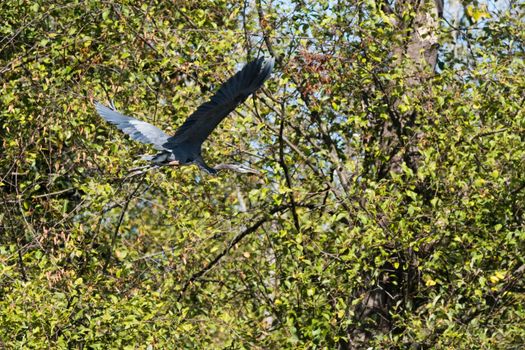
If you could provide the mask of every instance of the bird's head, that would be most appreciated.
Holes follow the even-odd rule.
[[[231,164],[220,164],[214,167],[214,169],[218,171],[223,170],[230,170],[241,173],[246,174],[253,174],[260,175],[260,172],[247,166],[243,164],[233,164],[229,163]]]

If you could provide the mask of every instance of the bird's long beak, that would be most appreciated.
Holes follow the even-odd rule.
[[[241,173],[248,174],[261,175],[261,173],[259,171],[249,167],[243,164],[242,165],[232,164],[230,169]]]
[[[244,171],[247,173],[257,175],[261,175],[261,173],[257,170],[247,167],[245,167]]]
[[[217,171],[225,169],[237,172],[246,174],[248,173],[253,174],[260,175],[260,172],[245,165],[241,164],[222,163],[215,166],[214,170],[218,170]]]

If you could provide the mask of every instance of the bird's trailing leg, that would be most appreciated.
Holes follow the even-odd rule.
[[[151,168],[153,165],[149,164],[147,165],[138,167],[130,169],[129,170],[130,173],[133,172],[140,170],[147,169]]]
[[[126,180],[127,179],[144,174],[153,169],[155,169],[159,167],[159,165],[154,164],[150,164],[144,166],[133,168],[129,170],[130,173],[126,176]]]
[[[176,166],[180,165],[180,161],[174,160],[176,161],[171,161],[167,163],[157,164],[150,164],[130,169],[127,178],[134,177],[145,173],[153,169],[159,168],[162,166]]]

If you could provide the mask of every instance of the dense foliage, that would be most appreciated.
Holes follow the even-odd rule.
[[[433,1],[413,8],[411,2],[337,1],[86,1],[3,0],[0,9],[0,348],[126,348],[135,349],[198,348],[453,348],[518,349],[525,341],[525,223],[525,76],[525,7],[521,1],[482,4],[468,0],[445,10],[445,18],[438,22]],[[244,163],[261,170],[261,177],[224,172],[213,178],[195,167],[167,168],[132,177],[128,170],[140,164],[138,155],[154,151],[127,138],[96,115],[92,100],[113,101],[118,109],[171,132],[229,76],[251,57],[273,54],[278,58],[274,74],[265,87],[222,123],[203,146],[210,165],[225,161]],[[416,51],[429,38],[440,43]],[[437,57],[436,74],[430,58]]]

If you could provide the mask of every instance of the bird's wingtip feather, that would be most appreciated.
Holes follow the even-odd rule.
[[[275,57],[272,56],[272,57],[265,59],[266,66],[267,65],[269,65],[273,67],[275,63]]]
[[[116,109],[113,104],[112,101],[109,107],[101,103],[97,100],[94,101],[95,109],[100,113],[110,111],[116,111]]]
[[[104,112],[105,111],[110,109],[98,101],[95,100],[94,105],[95,105],[95,109],[100,113]]]
[[[265,59],[264,64],[263,70],[267,72],[268,76],[271,73],[274,67],[275,62],[275,58],[273,57],[269,57],[271,58]]]

